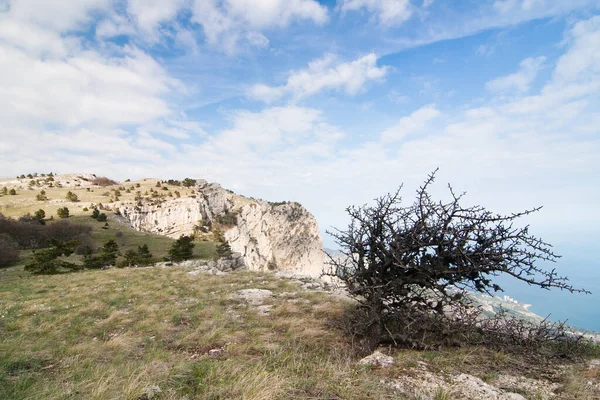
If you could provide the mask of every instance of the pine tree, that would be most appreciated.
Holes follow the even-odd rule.
[[[192,236],[183,235],[174,242],[169,252],[169,259],[173,262],[177,262],[191,258],[193,254],[193,249],[195,246]]]

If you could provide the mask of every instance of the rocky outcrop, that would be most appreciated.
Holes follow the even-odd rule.
[[[148,204],[134,204],[125,202],[121,202],[119,208],[122,215],[126,217],[133,228],[137,230],[160,234],[176,238],[184,234],[190,234],[194,232],[194,228],[202,219],[202,204],[192,197],[168,200],[164,203]]]
[[[157,201],[121,202],[117,204],[121,213],[135,229],[175,237],[196,232],[208,232],[216,227],[224,231],[224,236],[233,252],[241,254],[245,264],[249,269],[258,271],[277,270],[316,276],[321,273],[325,260],[322,243],[317,223],[313,216],[298,203],[273,203],[244,197],[222,188],[219,184],[199,180],[191,197]]]
[[[298,203],[290,203],[274,205],[264,202],[258,202],[242,207],[235,227],[226,232],[225,237],[233,250],[241,253],[244,257],[248,266],[252,269],[263,270],[279,270],[318,276],[322,271],[325,259],[321,239],[316,221],[313,216],[309,213]]]

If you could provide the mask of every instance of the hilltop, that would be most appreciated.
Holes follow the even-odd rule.
[[[119,242],[120,254],[147,243],[157,263],[143,268],[113,268],[54,275],[31,275],[23,270],[33,250],[23,251],[20,262],[0,270],[0,398],[21,399],[43,398],[148,399],[484,399],[600,399],[600,362],[569,354],[569,349],[558,349],[555,358],[470,345],[424,350],[388,347],[376,349],[358,335],[351,312],[355,304],[341,289],[315,278],[314,266],[323,260],[313,255],[322,245],[314,219],[299,203],[274,203],[245,197],[199,179],[161,181],[156,179],[120,182],[89,174],[74,174],[0,180],[8,193],[0,198],[0,214],[13,219],[43,208],[48,226],[63,220],[91,227],[90,237],[96,248],[111,238]],[[196,246],[191,260],[180,263],[160,262],[180,234],[194,234]],[[217,262],[217,245],[224,239],[243,261],[245,267],[233,270]],[[527,315],[527,306],[482,296],[479,301],[491,311],[512,304],[511,313]],[[107,215],[106,223],[89,218],[94,207]],[[70,217],[60,219],[58,209],[68,207]]]
[[[0,190],[8,193],[0,198],[0,212],[6,217],[20,217],[27,214],[33,215],[37,210],[43,210],[47,219],[57,219],[60,208],[68,207],[69,215],[76,218],[90,216],[93,209],[99,209],[117,223],[142,232],[174,238],[184,235],[194,235],[198,242],[227,242],[234,253],[239,253],[250,270],[279,270],[318,276],[322,271],[325,257],[317,223],[313,216],[299,204],[294,202],[271,202],[245,197],[223,188],[218,184],[199,179],[169,180],[148,179],[120,182],[90,174],[67,174],[63,175],[42,175],[0,180]]]

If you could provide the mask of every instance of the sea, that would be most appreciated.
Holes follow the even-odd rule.
[[[501,296],[508,295],[521,303],[530,304],[529,310],[552,321],[566,321],[568,325],[589,331],[600,332],[600,260],[592,246],[571,246],[567,249],[563,248],[561,253],[562,257],[555,263],[539,264],[547,269],[556,268],[559,275],[568,277],[570,285],[576,288],[583,288],[591,292],[591,294],[573,293],[557,289],[547,290],[518,281],[511,277],[505,276],[496,277],[495,281],[504,289],[504,293],[497,293]]]

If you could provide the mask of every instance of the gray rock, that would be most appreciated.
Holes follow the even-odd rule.
[[[388,367],[394,364],[394,360],[393,357],[384,354],[379,351],[375,351],[375,352],[368,356],[362,359],[357,363],[360,365],[367,365],[378,366],[382,368]]]
[[[218,358],[223,357],[225,353],[225,349],[223,348],[219,348],[217,349],[212,349],[208,351],[208,353],[209,357],[214,358]]]
[[[269,290],[263,289],[244,289],[236,292],[237,298],[247,302],[255,305],[259,305],[263,303],[267,299],[273,296],[273,292]]]

